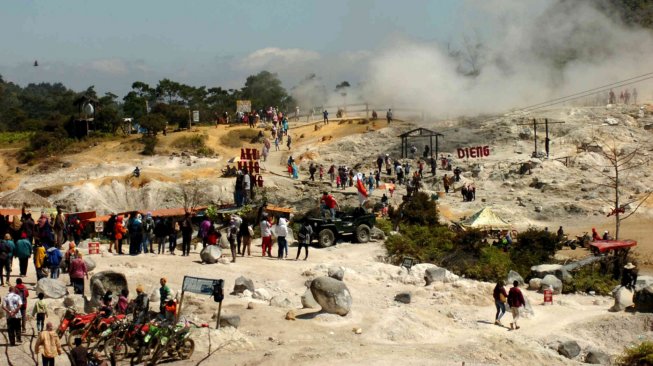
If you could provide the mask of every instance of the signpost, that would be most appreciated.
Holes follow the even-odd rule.
[[[184,276],[180,301],[176,316],[176,322],[177,320],[182,308],[185,291],[200,294],[213,295],[214,301],[219,302],[218,317],[216,329],[217,327],[219,330],[220,321],[220,317],[222,301],[224,297],[223,292],[224,280],[220,279],[211,279],[188,276]]]
[[[192,113],[193,117],[193,122],[198,123],[200,122],[200,115],[198,110],[194,110]]]
[[[246,113],[250,113],[252,109],[251,104],[251,100],[237,100],[236,103],[236,112]]]
[[[96,254],[100,254],[100,243],[98,242],[89,242],[88,245],[88,253],[89,255]]]
[[[104,222],[100,221],[96,221],[94,224],[95,231],[96,233],[100,233],[103,232],[104,228]]]
[[[409,257],[404,257],[402,261],[401,267],[405,267],[409,272],[410,270],[414,264],[415,260],[413,258]]]

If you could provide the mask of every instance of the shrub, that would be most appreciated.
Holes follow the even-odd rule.
[[[239,129],[232,130],[227,133],[220,138],[220,143],[225,146],[233,148],[239,148],[243,146],[243,143],[254,143],[258,138],[259,130],[255,129],[245,128],[237,128]]]
[[[157,113],[153,113],[142,117],[139,122],[141,127],[147,130],[152,134],[156,135],[159,132],[163,131],[167,125],[166,118],[163,114]]]
[[[391,231],[393,230],[392,222],[389,220],[382,218],[376,220],[375,227],[376,227],[383,231],[386,236],[389,236]]]
[[[173,141],[172,146],[173,147],[181,149],[194,151],[198,155],[202,155],[207,156],[214,155],[214,150],[210,148],[205,144],[208,139],[208,135],[203,135],[195,134],[188,136],[183,136],[179,137]]]
[[[435,263],[439,264],[446,254],[450,252],[454,247],[453,240],[455,234],[449,230],[446,226],[436,225],[401,225],[400,230],[401,234],[391,236],[386,239],[385,244],[387,252],[390,257],[392,263],[398,264],[404,256],[409,256],[414,258],[421,262]]]
[[[528,273],[532,266],[548,262],[555,253],[557,240],[555,234],[547,231],[531,228],[518,234],[514,243],[511,249],[511,258],[516,267],[514,269],[520,273]]]
[[[58,128],[51,132],[42,131],[42,132],[32,134],[29,139],[29,145],[20,150],[18,157],[19,163],[25,163],[37,157],[46,157],[50,155],[63,153],[73,140],[69,139],[65,130]]]
[[[145,135],[141,138],[141,142],[145,145],[144,146],[142,153],[144,155],[155,155],[155,148],[158,141],[157,137],[154,135]]]
[[[626,348],[623,354],[617,359],[617,364],[621,366],[634,366],[649,365],[653,364],[653,342],[649,341],[645,341],[640,344],[636,346]]]
[[[389,213],[395,222],[406,223],[421,225],[438,225],[438,220],[435,200],[434,202],[425,192],[418,192],[408,201],[402,203],[397,210],[393,210]]]
[[[619,284],[619,281],[614,279],[611,274],[601,274],[600,271],[593,270],[592,267],[584,267],[573,273],[573,281],[565,282],[563,286],[563,293],[584,292],[595,291],[597,295],[609,296],[614,288]]]
[[[480,258],[475,263],[459,269],[453,268],[451,269],[462,274],[463,274],[467,277],[479,280],[495,282],[500,279],[504,278],[513,266],[509,253],[507,253],[496,247],[488,246],[480,249]]]

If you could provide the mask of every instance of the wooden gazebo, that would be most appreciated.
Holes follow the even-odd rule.
[[[430,158],[437,157],[438,151],[438,138],[444,136],[444,135],[428,129],[424,128],[417,128],[398,135],[401,139],[401,150],[402,158],[407,158],[409,155],[409,138],[429,138]],[[433,141],[435,137],[435,149],[434,151]]]

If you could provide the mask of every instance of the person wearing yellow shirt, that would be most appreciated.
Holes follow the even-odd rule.
[[[37,276],[37,281],[41,279],[42,278],[46,277],[44,272],[43,269],[45,260],[45,256],[46,252],[44,247],[43,247],[41,243],[37,243],[35,248],[34,255],[34,262],[36,270]]]
[[[56,333],[53,329],[53,326],[51,322],[48,322],[46,326],[46,330],[41,332],[38,337],[35,347],[35,353],[38,354],[40,353],[40,348],[43,347],[42,358],[42,366],[54,366],[55,358],[63,353],[59,339],[58,335]]]

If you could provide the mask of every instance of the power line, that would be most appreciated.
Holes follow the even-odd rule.
[[[615,87],[620,87],[637,83],[647,80],[653,79],[653,72],[643,74],[638,76],[612,83],[579,92],[565,96],[553,99],[532,105],[516,110],[525,112],[532,111],[546,107],[586,97],[596,93],[606,91]]]

